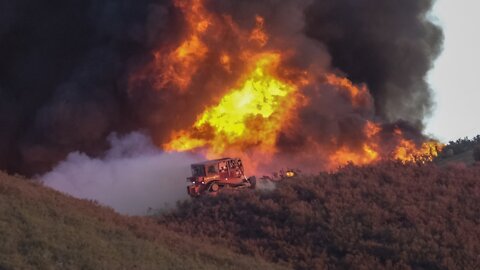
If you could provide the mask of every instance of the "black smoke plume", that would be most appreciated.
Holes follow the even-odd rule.
[[[306,12],[307,27],[306,31],[307,35],[318,40],[326,45],[331,56],[333,66],[346,73],[349,78],[358,83],[367,83],[374,98],[377,114],[389,121],[405,120],[417,127],[422,127],[424,117],[431,113],[432,103],[432,94],[426,81],[427,72],[431,69],[433,61],[438,55],[441,49],[443,34],[440,28],[428,20],[428,15],[435,0],[396,0],[390,1],[368,0],[336,0],[327,1],[317,0]]]
[[[52,1],[48,2],[14,1],[0,1],[0,98],[0,169],[29,174],[49,170],[54,163],[66,157],[69,152],[77,150],[94,155],[102,152],[106,144],[106,137],[113,131],[126,131],[137,128],[135,109],[130,104],[124,79],[133,60],[144,57],[162,36],[168,26],[170,3],[157,1]]]
[[[151,52],[160,46],[178,41],[182,32],[182,16],[171,1],[139,0],[133,1],[53,0],[48,2],[19,0],[0,1],[0,169],[25,174],[44,173],[74,150],[94,156],[103,154],[108,146],[106,138],[113,132],[124,133],[136,130],[143,130],[155,137],[167,136],[163,131],[177,128],[182,119],[192,120],[203,104],[189,101],[198,99],[196,92],[181,97],[167,91],[153,91],[148,83],[138,86],[135,92],[130,91],[128,81],[130,74],[152,60]],[[380,0],[339,0],[291,1],[269,0],[257,1],[210,0],[207,6],[211,11],[229,13],[239,25],[248,24],[257,13],[272,21],[267,28],[274,35],[295,35],[295,40],[302,44],[303,57],[322,62],[329,58],[309,52],[328,51],[333,66],[356,82],[367,84],[374,98],[377,116],[391,122],[402,120],[420,128],[432,105],[431,95],[425,77],[441,47],[442,31],[426,19],[433,4],[431,0],[384,1]],[[323,120],[313,113],[309,121],[321,124]],[[171,100],[180,101],[173,106]]]

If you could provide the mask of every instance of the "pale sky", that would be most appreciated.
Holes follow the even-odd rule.
[[[480,23],[480,0],[437,0],[433,15],[444,30],[445,37],[443,53],[435,63],[435,68],[430,72],[429,81],[434,92],[434,99],[436,103],[433,115],[427,122],[427,128],[426,132],[445,142],[467,136],[471,138],[480,133],[480,67]]]

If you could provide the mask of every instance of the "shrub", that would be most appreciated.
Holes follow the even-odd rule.
[[[480,135],[477,135],[477,136],[471,139],[467,137],[459,139],[455,141],[450,141],[445,147],[441,153],[440,152],[439,158],[446,158],[466,152],[471,150],[475,147],[480,145]]]
[[[480,218],[478,214],[480,202],[480,167],[458,167],[439,168],[430,164],[421,166],[388,163],[363,167],[348,166],[336,173],[322,173],[315,176],[280,182],[274,191],[247,191],[220,194],[213,198],[202,198],[180,204],[178,211],[159,217],[160,222],[179,232],[205,238],[212,238],[243,253],[254,254],[275,262],[279,261],[291,265],[296,269],[476,269],[480,247]]]
[[[480,145],[476,146],[474,149],[473,156],[475,161],[480,161]]]

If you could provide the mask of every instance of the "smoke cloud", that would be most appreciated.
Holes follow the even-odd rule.
[[[40,177],[44,184],[58,190],[79,198],[95,200],[102,204],[109,206],[121,213],[135,215],[146,214],[150,208],[155,210],[173,207],[178,200],[187,199],[186,186],[186,179],[190,174],[190,164],[200,161],[200,157],[182,153],[163,153],[156,148],[148,137],[140,133],[132,133],[122,137],[113,134],[109,138],[111,147],[101,158],[93,158],[81,152],[72,152],[50,172]]]
[[[55,163],[65,158],[68,153],[77,150],[93,155],[100,155],[108,146],[105,139],[112,131],[125,132],[139,129],[142,123],[136,118],[138,109],[131,106],[126,84],[128,70],[140,62],[162,38],[168,27],[170,1],[85,1],[81,0],[40,2],[33,3],[29,1],[0,1],[0,77],[0,168],[12,172],[18,172],[29,175],[50,170]]]
[[[226,74],[212,73],[210,68],[216,68],[213,63],[207,63],[193,79],[196,91],[182,92],[157,89],[151,79],[140,78],[132,87],[130,80],[133,74],[156,60],[152,53],[161,48],[174,47],[184,34],[185,23],[180,12],[171,0],[107,1],[79,0],[66,1],[54,0],[46,3],[19,0],[0,2],[0,135],[0,169],[30,175],[48,172],[61,160],[68,159],[55,168],[54,172],[80,173],[73,164],[82,165],[87,174],[93,167],[102,165],[109,169],[121,167],[122,162],[138,169],[142,166],[136,161],[145,158],[144,163],[169,163],[167,157],[161,154],[134,158],[110,155],[108,136],[113,132],[124,134],[143,129],[156,142],[165,142],[171,131],[187,128],[204,108],[218,100],[218,88],[213,86],[231,83],[233,79]],[[309,67],[314,63],[318,69],[334,69],[358,83],[365,83],[373,96],[374,110],[357,110],[347,105],[337,96],[327,100],[331,91],[327,90],[320,94],[315,88],[303,90],[318,106],[307,107],[300,114],[304,128],[298,134],[280,134],[279,143],[284,152],[301,151],[307,143],[307,136],[329,145],[334,136],[340,144],[354,142],[358,135],[355,129],[361,127],[367,118],[380,118],[391,124],[400,120],[421,130],[424,117],[431,111],[432,99],[425,77],[441,47],[442,31],[426,19],[426,15],[432,7],[433,0],[384,1],[380,0],[261,0],[236,1],[218,0],[205,0],[208,10],[217,14],[227,14],[241,27],[252,28],[257,14],[266,18],[265,29],[272,35],[271,42],[278,49],[296,48],[297,56],[290,60],[292,66]],[[239,45],[234,36],[222,40],[223,44],[234,47]],[[111,180],[110,171],[105,171],[98,167],[106,179],[101,185]],[[47,174],[48,183],[55,183],[52,174]],[[100,179],[92,175],[88,179]]]
[[[306,31],[307,35],[325,44],[331,56],[333,66],[346,73],[349,78],[358,83],[366,83],[374,98],[377,114],[390,122],[401,120],[409,122],[415,126],[422,128],[424,117],[431,113],[432,103],[432,94],[425,77],[432,66],[433,60],[440,54],[443,37],[443,33],[440,28],[429,21],[427,16],[433,6],[434,0],[381,1],[377,0],[317,0],[306,11]]]

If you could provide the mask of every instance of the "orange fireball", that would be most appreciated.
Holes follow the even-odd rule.
[[[320,167],[332,169],[350,163],[363,165],[390,159],[400,160],[405,163],[433,161],[443,146],[435,141],[417,140],[423,142],[418,144],[406,138],[401,130],[387,131],[383,129],[381,120],[374,118],[374,102],[366,84],[355,84],[347,78],[315,66],[298,68],[290,61],[298,52],[277,45],[285,46],[286,42],[275,43],[280,39],[269,36],[267,19],[259,15],[252,17],[250,29],[246,29],[235,22],[231,15],[211,13],[204,5],[203,0],[175,0],[174,5],[183,15],[185,22],[181,40],[177,43],[162,47],[153,52],[154,59],[147,72],[156,89],[175,92],[175,97],[181,100],[186,96],[191,97],[206,91],[211,94],[208,101],[202,100],[204,107],[196,106],[187,123],[182,122],[176,130],[168,130],[168,139],[157,142],[165,151],[185,151],[200,152],[208,158],[216,158],[228,155],[240,156],[249,165],[254,166],[260,161],[267,162],[284,149],[279,146],[280,139],[302,130],[301,118],[302,108],[318,105],[310,100],[305,89],[314,88],[319,98],[332,96],[347,109],[346,118],[358,113],[355,123],[359,130],[342,129],[338,132],[351,132],[348,140],[338,134],[320,142],[308,134],[302,137],[304,144],[296,149],[295,158],[323,163]],[[324,104],[328,113],[335,113],[335,104]],[[318,117],[310,115],[310,121],[316,121]],[[142,74],[131,77],[141,78]],[[282,160],[290,159],[283,156]]]
[[[237,87],[230,90],[220,101],[217,105],[207,109],[201,114],[193,125],[190,131],[182,131],[174,133],[171,141],[164,145],[164,149],[180,151],[190,150],[201,147],[208,147],[209,156],[216,156],[221,155],[228,149],[234,147],[249,147],[254,146],[266,152],[275,152],[276,136],[285,126],[294,110],[298,105],[298,90],[297,86],[278,77],[276,73],[281,63],[281,56],[276,53],[265,53],[257,55],[252,61],[253,64],[246,76],[240,80]]]

